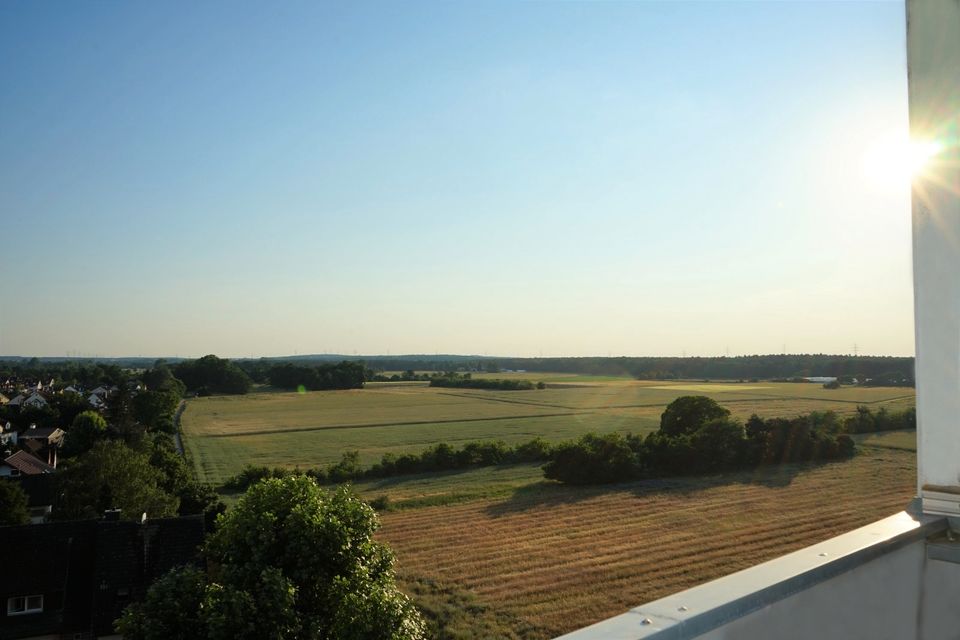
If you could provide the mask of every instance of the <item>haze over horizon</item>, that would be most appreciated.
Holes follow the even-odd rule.
[[[70,354],[253,357],[317,353],[701,356],[801,353],[914,355],[909,176],[871,169],[876,155],[908,132],[903,2],[887,2],[404,3],[241,5],[230,3],[5,3],[0,6],[0,271],[0,354],[61,357]]]

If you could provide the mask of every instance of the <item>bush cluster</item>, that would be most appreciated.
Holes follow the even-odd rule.
[[[568,442],[557,446],[544,470],[546,477],[572,484],[592,484],[625,481],[642,478],[708,473],[780,463],[845,459],[855,455],[855,443],[847,433],[908,428],[915,424],[915,412],[912,408],[898,414],[882,409],[875,414],[866,407],[859,406],[856,414],[841,421],[833,412],[815,412],[792,419],[781,418],[763,419],[754,414],[744,425],[732,419],[727,411],[712,400],[701,396],[687,396],[675,400],[662,415],[660,430],[643,437],[631,434],[587,434],[575,442]]]
[[[418,454],[414,453],[398,455],[389,453],[384,454],[379,462],[366,469],[361,466],[358,451],[345,452],[340,461],[323,468],[315,468],[302,471],[298,469],[292,470],[276,467],[247,465],[241,472],[224,482],[223,487],[229,490],[243,490],[265,478],[281,478],[302,473],[321,483],[339,483],[369,478],[376,478],[508,464],[547,461],[552,453],[552,447],[540,437],[512,447],[502,441],[469,442],[459,449],[445,443],[439,443]]]
[[[542,383],[535,385],[529,380],[472,378],[470,374],[460,375],[453,372],[430,378],[430,387],[464,388],[508,391],[541,389],[546,386]]]
[[[223,359],[211,354],[195,360],[184,360],[173,367],[173,375],[181,381],[187,390],[201,396],[216,394],[245,394],[249,392],[252,383],[248,375],[234,363],[227,359]]]
[[[916,429],[916,410],[914,406],[899,412],[890,412],[883,406],[876,412],[872,412],[867,406],[859,405],[855,414],[844,419],[843,424],[843,430],[848,433],[867,433],[892,430]]]
[[[324,364],[313,366],[303,366],[290,363],[285,363],[273,366],[267,373],[270,384],[276,387],[290,389],[302,388],[309,390],[358,389],[363,387],[368,373],[366,368],[362,363],[356,362],[343,361],[335,364]]]

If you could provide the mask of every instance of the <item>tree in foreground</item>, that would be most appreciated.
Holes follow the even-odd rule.
[[[6,480],[0,480],[0,526],[27,524],[30,522],[27,497],[23,490],[14,481]]]
[[[204,551],[210,568],[206,574],[194,568],[181,568],[166,575],[151,588],[144,602],[127,608],[117,628],[129,640],[204,638],[210,640],[272,639],[361,640],[418,640],[424,637],[424,623],[410,601],[395,586],[392,555],[386,547],[372,540],[378,524],[375,512],[345,488],[329,494],[304,475],[265,480],[251,487],[234,508],[220,517],[218,529],[208,540]]]

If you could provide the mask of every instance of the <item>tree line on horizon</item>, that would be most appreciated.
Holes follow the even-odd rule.
[[[882,386],[914,386],[914,357],[846,356],[819,354],[758,355],[729,357],[608,357],[532,358],[479,358],[475,356],[339,356],[340,360],[325,356],[306,356],[231,360],[210,354],[201,358],[170,361],[159,359],[153,362],[153,368],[168,367],[190,392],[198,395],[247,393],[253,384],[269,384],[282,388],[329,389],[358,388],[384,371],[499,372],[504,370],[632,377],[651,380],[695,379],[712,380],[801,380],[806,377],[822,376],[837,377],[843,382]],[[121,367],[112,361],[29,359],[0,359],[0,379],[13,378],[49,379],[85,385],[102,380],[121,380],[124,376]]]

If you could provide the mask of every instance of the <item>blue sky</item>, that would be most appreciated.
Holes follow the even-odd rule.
[[[863,155],[878,139],[907,130],[904,10],[901,2],[483,2],[412,3],[6,2],[0,8],[0,355],[275,355],[295,353],[471,353],[497,355],[708,355],[789,352],[913,354],[908,180],[879,182],[862,173]]]

